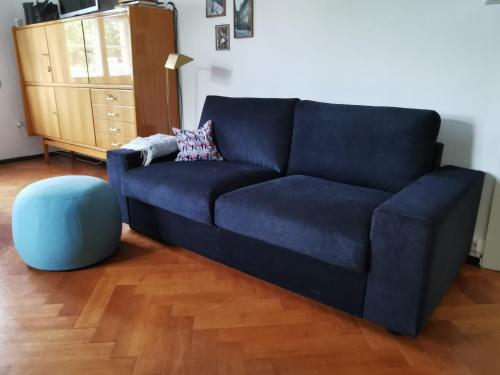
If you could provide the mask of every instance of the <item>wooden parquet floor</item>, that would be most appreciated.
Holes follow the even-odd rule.
[[[48,167],[40,160],[25,161],[0,166],[0,375],[147,374],[259,374],[343,374],[408,375],[435,374],[500,374],[500,274],[464,265],[459,277],[438,308],[424,332],[418,339],[391,336],[378,326],[309,300],[211,261],[181,248],[163,245],[125,228],[121,250],[104,264],[75,272],[51,273],[29,269],[20,261],[13,247],[10,230],[11,206],[16,195],[24,185],[45,177],[67,174],[86,174],[105,177],[105,169],[56,156]]]

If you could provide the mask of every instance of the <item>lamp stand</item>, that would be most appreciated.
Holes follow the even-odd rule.
[[[169,134],[172,134],[171,112],[170,93],[169,77],[170,73],[170,69],[166,69],[166,81],[167,101],[167,110],[168,114],[167,114]]]
[[[166,81],[167,89],[167,100],[169,129],[171,132],[172,126],[172,122],[171,118],[172,110],[170,94],[170,79],[169,75],[171,70],[175,72],[181,67],[194,60],[187,56],[181,54],[175,53],[170,53],[165,64],[165,67],[167,71]],[[182,128],[183,124],[182,117],[182,94],[180,88],[180,84],[178,76],[176,72],[175,81],[176,85],[175,89],[179,96],[177,103],[177,108],[175,113],[178,113],[180,124],[175,125]]]

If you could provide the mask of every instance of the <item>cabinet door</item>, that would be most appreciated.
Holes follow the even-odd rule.
[[[30,118],[30,127],[34,134],[54,138],[60,138],[60,132],[55,99],[54,90],[52,87],[33,86],[26,86],[26,92]]]
[[[56,94],[56,99],[59,117],[59,121],[61,132],[61,139],[86,145],[96,146],[95,139],[90,89],[84,88],[57,87],[55,90]]]
[[[53,81],[57,83],[88,83],[88,76],[87,65],[82,23],[79,19],[78,21],[64,22],[46,26],[46,32],[47,40],[52,66]]]
[[[38,83],[52,83],[51,63],[47,45],[45,29],[44,27],[30,27],[28,28],[20,29],[15,31],[15,35],[18,48],[20,62],[24,80],[25,82]]]
[[[132,57],[130,31],[130,24],[128,14],[118,15],[99,17],[83,20],[84,37],[85,41],[89,74],[89,81],[93,84],[102,84],[133,85]]]

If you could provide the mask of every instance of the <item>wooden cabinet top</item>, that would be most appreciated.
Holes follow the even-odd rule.
[[[157,7],[150,7],[142,5],[132,5],[127,7],[100,12],[97,12],[79,16],[71,17],[66,18],[52,21],[37,23],[28,25],[20,26],[13,26],[13,30],[25,29],[27,28],[42,27],[54,24],[69,22],[77,20],[81,20],[88,19],[105,16],[123,14],[129,12],[129,8],[144,7],[155,9],[159,11],[168,12],[172,11],[169,9]]]

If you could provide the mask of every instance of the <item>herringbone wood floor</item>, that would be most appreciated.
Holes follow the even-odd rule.
[[[500,274],[466,266],[434,315],[423,333],[417,340],[389,335],[381,328],[210,261],[183,249],[163,245],[125,228],[120,252],[104,264],[76,272],[50,273],[28,269],[18,258],[12,244],[10,228],[11,206],[17,192],[29,183],[45,177],[67,174],[86,174],[104,177],[106,170],[56,156],[48,166],[39,160],[0,165],[0,375],[29,374],[120,374],[372,374],[500,374]]]

